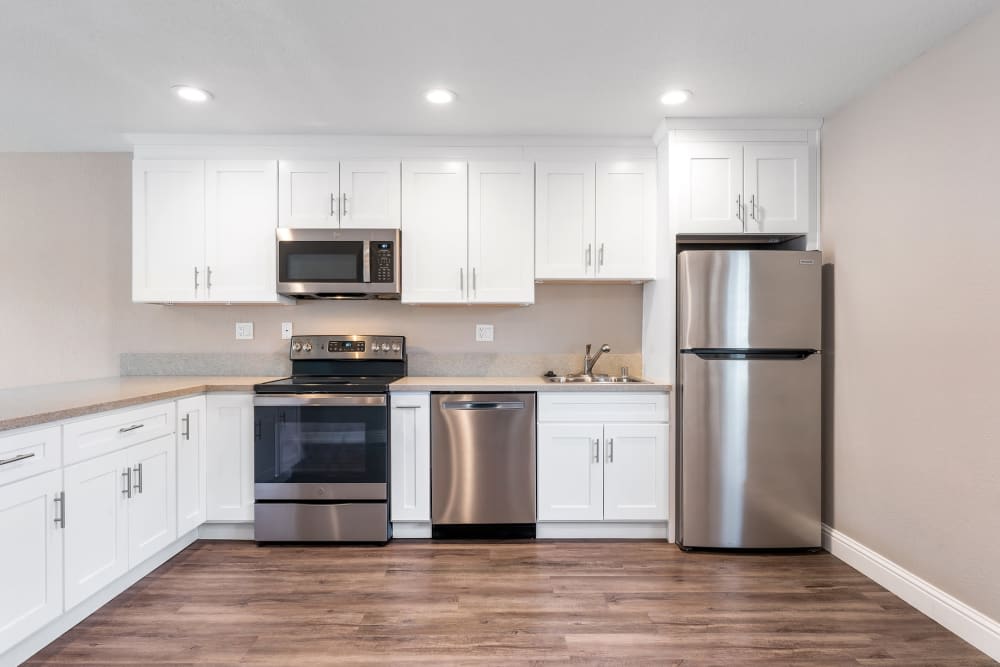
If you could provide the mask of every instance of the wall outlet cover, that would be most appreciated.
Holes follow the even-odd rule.
[[[253,340],[253,322],[237,322],[235,328],[236,340]]]
[[[288,340],[292,338],[293,334],[293,322],[283,322],[281,326],[281,340]]]
[[[475,324],[475,338],[477,342],[494,342],[494,325],[490,324]]]

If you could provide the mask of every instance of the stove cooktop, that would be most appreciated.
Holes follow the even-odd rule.
[[[400,378],[400,376],[294,376],[255,385],[254,389],[256,393],[383,393],[388,391],[388,384]]]

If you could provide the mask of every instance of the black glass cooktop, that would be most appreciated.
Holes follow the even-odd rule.
[[[294,376],[291,377],[259,384],[254,387],[256,393],[378,393],[388,391],[388,385],[400,377],[385,376]]]

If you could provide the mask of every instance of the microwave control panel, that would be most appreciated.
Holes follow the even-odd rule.
[[[395,254],[394,243],[390,241],[377,241],[371,243],[370,250],[370,268],[371,282],[376,283],[392,283],[395,281],[394,270]]]

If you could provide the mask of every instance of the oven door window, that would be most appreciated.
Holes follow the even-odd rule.
[[[359,241],[281,241],[278,245],[279,283],[358,283],[363,281],[364,244]]]
[[[256,412],[255,483],[387,483],[387,420],[385,407],[313,407],[257,407]]]

